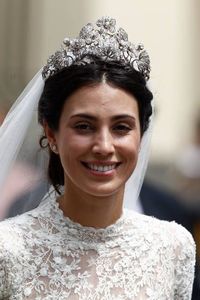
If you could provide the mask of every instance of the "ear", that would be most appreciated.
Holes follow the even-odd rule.
[[[56,144],[55,132],[49,127],[46,121],[44,121],[43,124],[44,131],[50,145],[55,144]]]

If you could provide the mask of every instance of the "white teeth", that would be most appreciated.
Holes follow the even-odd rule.
[[[115,168],[116,166],[116,164],[109,165],[105,165],[105,166],[102,165],[98,166],[100,165],[91,164],[87,164],[88,167],[92,170],[98,171],[101,172],[106,172]]]

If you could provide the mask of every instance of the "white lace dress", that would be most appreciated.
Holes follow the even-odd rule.
[[[193,279],[195,249],[193,240],[190,234],[182,227],[173,222],[171,223],[125,210],[121,218],[114,224],[104,229],[96,229],[82,226],[63,216],[54,197],[50,195],[39,207],[32,211],[0,223],[0,299],[15,299],[54,300],[58,299],[107,300],[149,299],[153,300],[182,299],[187,300],[191,298],[191,294]]]

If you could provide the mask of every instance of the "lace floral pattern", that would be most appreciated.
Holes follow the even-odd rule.
[[[0,227],[0,299],[20,300],[24,299],[47,300],[63,299],[100,300],[123,300],[134,299],[165,300],[169,299],[190,300],[193,280],[195,248],[191,235],[182,227],[174,222],[170,223],[145,216],[126,210],[116,223],[104,229],[96,229],[82,226],[65,217],[59,208],[54,196],[51,195],[36,209],[23,215],[1,222]]]

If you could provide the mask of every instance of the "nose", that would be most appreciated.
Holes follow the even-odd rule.
[[[113,153],[115,148],[114,147],[114,141],[112,136],[108,129],[103,129],[99,132],[98,132],[94,138],[93,149],[92,148],[93,153],[99,155],[106,156]]]

